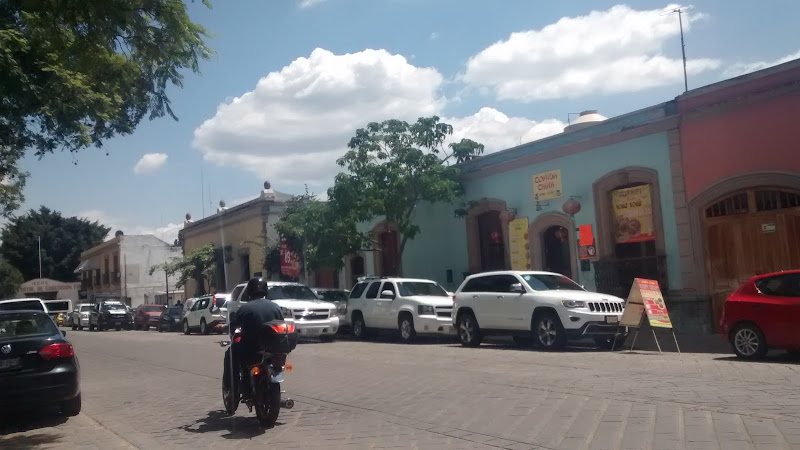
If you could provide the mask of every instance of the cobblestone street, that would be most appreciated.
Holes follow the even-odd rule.
[[[516,348],[504,342],[466,350],[451,342],[428,341],[406,346],[387,338],[372,342],[302,343],[289,358],[294,367],[284,386],[297,403],[293,410],[282,410],[277,427],[263,431],[244,404],[233,418],[223,414],[220,387],[222,349],[217,344],[223,337],[128,331],[95,333],[68,331],[81,363],[84,408],[80,416],[68,420],[46,413],[4,418],[0,448],[174,448],[178,447],[359,448],[484,448],[697,449],[800,448],[800,364],[780,352],[763,362],[742,362],[727,354],[705,353],[610,352],[577,348],[556,354]]]

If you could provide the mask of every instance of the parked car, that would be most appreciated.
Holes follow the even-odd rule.
[[[58,405],[65,416],[75,416],[81,412],[81,397],[79,381],[79,365],[72,346],[65,338],[66,332],[60,332],[51,318],[44,311],[23,310],[0,311],[0,393],[0,412],[17,414],[20,410],[50,405]]]
[[[165,305],[151,304],[144,304],[139,306],[135,309],[135,313],[133,317],[133,328],[138,330],[139,329],[146,331],[152,326],[157,327],[159,323],[159,319],[162,313],[167,309]]]
[[[337,307],[338,314],[337,314],[340,320],[340,327],[344,327],[349,326],[349,321],[347,317],[348,303],[350,291],[343,289],[319,288],[312,289],[319,299],[325,301],[332,303]]]
[[[348,314],[354,337],[362,339],[368,337],[371,332],[378,330],[397,330],[403,341],[410,342],[419,334],[440,334],[455,335],[451,317],[453,305],[453,300],[443,288],[434,281],[422,279],[369,277],[358,283],[352,289],[348,303]]]
[[[182,327],[184,334],[190,334],[192,330],[196,330],[203,334],[208,334],[217,324],[224,323],[225,319],[215,304],[213,295],[198,298],[193,304],[189,311],[185,313],[183,320]]]
[[[132,322],[132,318],[125,305],[120,300],[110,300],[104,299],[95,303],[90,313],[89,320],[89,330],[92,331],[96,330],[101,331],[111,328],[115,328],[119,331],[123,328],[130,329]]]
[[[465,346],[479,346],[484,336],[492,335],[511,335],[518,344],[525,345],[531,342],[543,350],[553,350],[561,348],[570,340],[593,339],[598,345],[611,346],[614,339],[622,340],[626,335],[618,326],[625,304],[622,299],[609,295],[589,292],[569,278],[558,273],[518,271],[499,271],[469,275],[456,291],[453,321],[457,329],[460,341]]]
[[[267,285],[267,298],[281,307],[282,313],[286,322],[294,323],[299,337],[308,338],[318,338],[323,341],[331,342],[338,331],[340,324],[336,304],[322,301],[314,294],[312,290],[303,284],[290,282],[275,282],[269,281]],[[231,314],[235,313],[242,304],[250,300],[246,294],[247,292],[242,288],[237,298],[229,301],[228,308]],[[236,292],[236,288],[232,293]]]
[[[221,318],[212,328],[212,330],[220,334],[227,330],[227,306],[232,295],[228,293],[217,293],[213,295],[212,304],[213,302],[212,311],[213,314]]]
[[[88,303],[81,303],[76,306],[75,310],[73,310],[68,321],[68,325],[74,330],[83,330],[83,328],[89,326],[89,317],[92,309],[92,305]]]
[[[738,357],[748,359],[762,358],[770,349],[783,349],[795,353],[800,353],[800,326],[797,321],[800,316],[800,270],[795,270],[754,276],[730,295],[724,303],[720,323],[721,331],[728,339],[734,352]]]
[[[181,325],[184,313],[183,310],[183,305],[175,305],[169,307],[161,313],[157,327],[158,332],[168,331],[172,331],[181,329]]]
[[[0,300],[0,311],[25,310],[34,310],[48,312],[44,302],[40,299],[36,298],[22,298],[18,299],[14,299]]]

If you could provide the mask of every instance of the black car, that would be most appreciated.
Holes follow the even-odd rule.
[[[101,300],[94,304],[89,316],[89,330],[92,331],[96,330],[101,331],[112,328],[119,330],[123,328],[128,329],[132,329],[132,317],[125,304],[118,300]]]
[[[160,315],[157,327],[159,332],[167,331],[180,330],[181,328],[181,323],[183,316],[183,305],[176,305],[168,308]]]
[[[79,415],[81,408],[81,397],[79,381],[79,365],[72,346],[64,337],[50,317],[43,311],[23,310],[25,311],[0,311],[0,412],[13,413],[26,409],[50,405],[60,406],[62,413],[67,416]]]

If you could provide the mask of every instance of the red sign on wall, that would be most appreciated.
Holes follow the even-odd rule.
[[[281,274],[288,277],[299,278],[300,264],[298,256],[290,250],[288,244],[282,237],[280,246]]]

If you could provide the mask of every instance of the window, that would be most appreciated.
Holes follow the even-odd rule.
[[[108,311],[115,310],[125,310],[125,306],[120,303],[103,303],[102,306],[102,310]]]
[[[755,197],[756,207],[757,211],[765,211],[789,208],[800,207],[800,194],[773,190],[769,190],[765,191],[755,191]]]
[[[240,269],[241,273],[241,281],[245,282],[250,279],[250,257],[249,253],[247,254],[243,254],[239,256]]]
[[[40,313],[15,313],[11,314],[4,314],[0,320],[0,338],[28,337],[37,336],[45,336],[57,334],[58,330],[52,320],[46,314]]]
[[[760,291],[765,295],[769,296],[786,297],[791,297],[800,298],[800,274],[792,273],[794,274],[784,274],[762,279],[756,280],[755,284]]]
[[[373,282],[367,291],[366,296],[367,299],[373,299],[377,297],[379,289],[381,282]]]
[[[564,276],[533,274],[526,274],[521,276],[529,286],[536,291],[559,290],[570,290],[583,291],[584,289],[570,279]]]
[[[486,281],[487,277],[477,277],[469,280],[462,290],[462,292],[484,292],[488,291],[487,287],[487,283]]]
[[[81,306],[80,307],[80,312],[90,312],[92,308],[91,309],[91,305],[83,305]]]
[[[362,294],[366,288],[369,283],[365,282],[358,282],[353,288],[350,294],[350,298],[359,298]]]
[[[706,217],[709,218],[726,216],[740,214],[745,214],[749,212],[748,197],[747,193],[743,192],[724,199],[712,205],[706,209]]]
[[[391,282],[384,282],[382,287],[381,290],[381,298],[392,298],[397,295],[396,294],[395,288],[393,283]],[[393,295],[385,297],[382,295],[383,291],[391,291]]]
[[[141,309],[145,312],[156,312],[163,311],[166,307],[162,306],[149,305]]]
[[[37,310],[42,311],[44,310],[41,302],[37,300],[32,300],[28,301],[24,301],[4,302],[0,303],[0,310],[4,311],[23,310]]]
[[[398,282],[398,289],[401,296],[405,297],[410,296],[434,296],[447,297],[448,293],[441,287],[438,284],[429,282]]]
[[[339,302],[348,300],[348,295],[346,291],[327,290],[329,291],[317,291],[317,295],[323,300],[333,302]]]
[[[511,285],[520,283],[518,279],[511,275],[496,275],[488,277],[487,283],[489,288],[489,292],[500,292],[504,293],[508,292],[512,292]]]
[[[270,300],[288,299],[305,300],[318,300],[318,297],[307,286],[300,284],[288,284],[286,285],[268,285],[268,290],[266,298]]]
[[[240,294],[244,288],[244,286],[236,286],[232,292],[231,296],[231,300],[236,300],[238,299]],[[247,301],[247,299],[242,297],[241,301]]]
[[[116,251],[113,255],[113,270],[115,274],[120,272],[119,269],[119,253],[116,253]]]

